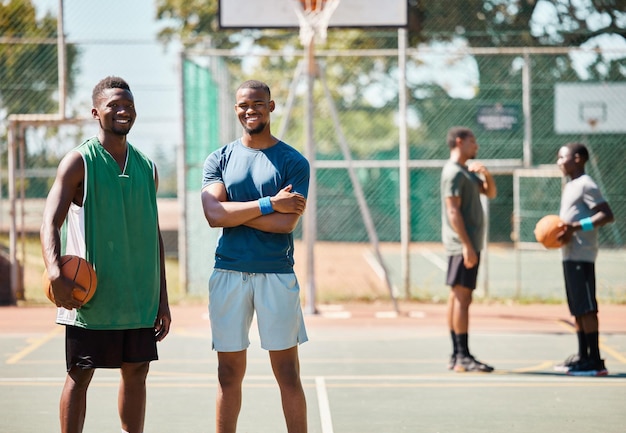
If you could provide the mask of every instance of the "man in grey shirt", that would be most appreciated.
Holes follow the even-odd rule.
[[[588,149],[581,143],[568,143],[558,150],[557,164],[563,173],[570,179],[563,189],[559,216],[564,222],[563,231],[561,235],[563,268],[569,309],[575,320],[579,349],[578,353],[569,357],[561,364],[554,367],[558,371],[564,371],[571,375],[584,376],[603,376],[609,374],[600,356],[599,347],[598,307],[596,298],[595,271],[595,262],[598,252],[598,228],[614,220],[612,210],[592,178],[585,173],[585,164],[589,158]]]
[[[466,165],[467,161],[476,158],[478,147],[475,136],[469,128],[455,127],[449,130],[447,140],[450,151],[450,158],[443,167],[441,178],[441,192],[442,240],[448,259],[448,268],[446,280],[451,289],[448,301],[448,323],[453,346],[453,351],[448,367],[458,372],[472,371],[487,372],[493,371],[493,367],[478,361],[471,354],[468,347],[469,310],[476,283],[481,250],[483,246],[485,225],[483,211],[480,200],[480,194],[484,194],[489,198],[494,198],[497,192],[494,179],[483,164],[476,162]]]

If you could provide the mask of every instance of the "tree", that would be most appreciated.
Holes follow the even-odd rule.
[[[550,46],[579,46],[601,35],[612,34],[626,39],[626,0],[456,0],[444,2],[436,0],[408,0],[408,33],[410,46],[463,39],[469,47],[527,47]],[[245,41],[255,46],[270,49],[300,48],[297,31],[269,29],[263,30],[224,30],[219,28],[218,15],[218,0],[195,0],[183,2],[176,0],[157,0],[158,17],[172,24],[165,27],[160,36],[164,42],[178,37],[186,47],[230,49]],[[367,29],[332,29],[324,48],[340,50],[344,49],[393,48],[397,46],[396,32]],[[394,58],[380,59],[372,56],[349,66],[353,75],[360,76],[361,80],[352,83],[351,94],[361,95],[373,76],[382,73],[392,74],[397,65]],[[293,70],[295,65],[292,59],[274,59],[260,64],[259,68],[276,72]],[[612,77],[624,70],[624,60],[612,60],[606,67]],[[494,66],[495,71],[509,68],[508,63]],[[341,97],[342,85],[333,86]],[[345,72],[345,68],[337,67],[338,76]],[[352,100],[350,104],[360,104],[359,100]],[[342,59],[334,59],[340,64]]]
[[[408,0],[408,30],[409,46],[431,48],[435,45],[460,45],[474,48],[487,47],[515,47],[576,46],[595,43],[597,36],[610,34],[626,40],[626,0],[456,0],[444,2],[436,0]],[[366,125],[376,125],[375,134],[365,133],[355,140],[361,144],[356,150],[363,157],[372,149],[368,139],[394,147],[393,131],[395,124],[388,113],[375,109],[385,104],[395,106],[398,93],[379,91],[378,102],[369,97],[372,88],[393,88],[396,84],[397,60],[394,56],[362,57],[356,62],[350,58],[339,56],[328,60],[325,74],[334,100],[343,116],[360,132]],[[159,17],[173,23],[161,32],[164,42],[178,36],[187,47],[204,47],[231,49],[244,41],[261,49],[290,51],[301,48],[296,30],[220,30],[218,23],[218,0],[182,2],[175,0],[157,0]],[[516,66],[517,56],[491,56],[487,58],[473,58],[477,68],[475,93],[464,98],[454,94],[439,81],[427,78],[418,72],[408,78],[409,105],[415,109],[422,125],[429,125],[431,135],[439,137],[446,131],[441,119],[442,113],[467,112],[469,105],[459,99],[489,98],[490,91],[500,100],[521,99],[521,89],[503,85],[508,82],[521,82],[521,69]],[[365,29],[332,29],[323,48],[330,50],[397,48],[397,36],[395,30]],[[287,88],[298,58],[283,56],[259,59],[255,69],[281,83],[277,91]],[[545,74],[546,84],[577,75],[568,55],[534,58],[535,69]],[[588,67],[589,79],[624,80],[626,59],[598,57]],[[466,68],[467,57],[451,56],[440,68]],[[232,75],[238,79],[242,74],[241,57],[229,57]],[[327,115],[324,126],[316,128],[317,134],[323,134],[332,129]],[[319,149],[324,149],[327,137],[321,136],[315,138]],[[318,88],[315,97],[319,107],[323,106],[323,97]],[[411,68],[416,69],[422,59],[409,59]],[[415,141],[424,141],[418,130],[413,129]],[[436,96],[437,103],[427,99],[428,95]],[[303,125],[295,125],[294,131],[299,131]],[[435,129],[437,123],[442,124],[441,128]],[[295,119],[303,117],[296,112]]]
[[[0,108],[5,114],[52,113],[58,110],[57,94],[58,88],[57,43],[57,19],[49,14],[37,21],[35,8],[31,0],[11,0],[0,3],[0,64],[4,66],[0,70]],[[74,88],[74,74],[78,51],[75,46],[67,45],[67,62],[68,68],[67,89],[70,94]]]
[[[36,10],[31,0],[11,0],[0,3],[0,121],[5,119],[9,114],[49,114],[58,112],[58,93],[57,20],[48,13],[38,20]],[[40,166],[52,167],[58,165],[58,158],[42,148],[36,155],[26,151],[25,160],[26,166]],[[67,91],[70,95],[74,88],[78,51],[77,47],[69,44],[66,48],[67,70]],[[46,179],[38,178],[28,178],[26,187],[28,195],[40,196],[50,187],[46,183]],[[6,128],[0,130],[0,142],[6,142]],[[56,128],[49,128],[47,133],[51,135],[56,133]],[[5,145],[1,150],[3,157],[7,150]],[[5,195],[4,190],[0,195]]]
[[[443,142],[447,129],[454,124],[480,127],[477,121],[477,108],[517,103],[521,114],[523,66],[529,57],[531,65],[533,141],[541,143],[533,149],[533,163],[553,163],[555,142],[565,138],[555,135],[552,123],[554,104],[551,94],[555,83],[588,80],[625,81],[626,59],[599,55],[585,66],[587,74],[583,78],[568,54],[523,56],[518,53],[507,55],[472,55],[467,48],[528,47],[573,47],[600,44],[599,36],[609,35],[623,42],[626,38],[626,0],[407,0],[409,5],[407,31],[410,49],[407,68],[409,114],[416,120],[409,124],[410,159],[446,159],[448,153]],[[398,157],[397,124],[393,116],[398,105],[397,56],[339,56],[320,59],[346,136],[356,159],[394,159]],[[259,51],[272,50],[285,54],[301,49],[297,30],[219,30],[216,0],[183,2],[179,0],[157,0],[160,18],[167,18],[163,41],[178,37],[186,47],[232,49],[241,44]],[[320,88],[315,86],[315,113],[310,113],[300,104],[292,115],[292,125],[284,138],[297,146],[305,116],[315,116],[314,139],[319,159],[340,159],[330,114],[325,111],[325,100]],[[414,240],[437,240],[439,219],[430,215],[433,209],[432,189],[436,189],[439,173],[434,170],[411,170],[411,205],[417,209],[413,226]],[[269,77],[276,85],[277,101],[284,101],[299,56],[277,55],[258,59],[253,68],[242,66],[242,56],[227,57],[233,82],[254,74]],[[393,29],[331,29],[323,49],[340,51],[397,47],[397,32]],[[320,213],[337,221],[358,211],[347,190],[348,180],[338,169],[319,174],[317,180],[320,191]],[[522,160],[523,118],[520,114],[519,128],[512,131],[491,131],[481,135],[481,158]],[[512,181],[508,178],[502,184],[500,197],[493,202],[494,221],[506,221],[491,229],[492,240],[510,241],[511,227],[507,225],[512,209]],[[375,182],[366,183],[367,192],[380,185],[387,187],[390,195],[384,197],[394,204],[397,182],[391,169]],[[392,206],[388,204],[372,210],[379,223]],[[324,205],[322,197],[331,197],[332,204]],[[366,175],[375,178],[376,170],[372,169]],[[618,164],[622,159],[612,158],[611,163]],[[465,92],[458,92],[459,81]],[[333,235],[320,232],[321,237]]]

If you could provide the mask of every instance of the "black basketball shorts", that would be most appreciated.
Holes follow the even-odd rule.
[[[66,360],[67,372],[74,366],[83,369],[96,368],[120,368],[123,363],[136,363],[153,361],[158,359],[155,332],[153,328],[147,328],[123,330],[93,330],[72,326],[66,326]]]
[[[574,316],[581,316],[585,314],[599,311],[596,297],[595,266],[594,262],[567,261],[563,261],[563,267],[566,291],[570,313]]]
[[[459,285],[475,291],[477,280],[478,270],[480,262],[480,252],[477,253],[478,259],[477,263],[473,268],[465,268],[463,256],[462,254],[450,256],[448,258],[448,267],[446,279],[446,284],[452,287]]]

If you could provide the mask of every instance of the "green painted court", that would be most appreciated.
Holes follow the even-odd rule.
[[[445,306],[433,304],[400,304],[401,316],[393,317],[389,304],[364,305],[320,306],[320,314],[306,317],[310,341],[300,347],[302,375],[308,402],[310,433],[475,432],[622,432],[626,421],[626,320],[626,305],[606,305],[600,310],[602,352],[610,374],[602,378],[569,377],[553,371],[553,365],[571,354],[576,344],[565,305],[502,305],[475,304],[472,308],[470,347],[478,358],[497,367],[493,374],[455,373],[445,369],[450,348],[445,323]],[[9,307],[0,311],[0,394],[1,432],[58,432],[58,400],[65,374],[62,328],[53,324],[54,309]],[[146,433],[192,432],[214,432],[214,419],[216,356],[210,349],[210,332],[205,305],[173,306],[173,329],[160,348],[160,360],[152,364],[148,385]],[[267,353],[260,349],[254,327],[238,432],[270,433],[285,432],[278,392],[269,365]],[[119,432],[116,404],[118,371],[98,370],[90,387],[85,433]]]

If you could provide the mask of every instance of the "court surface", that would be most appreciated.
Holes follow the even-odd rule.
[[[575,351],[576,340],[565,305],[473,305],[471,312],[470,349],[480,359],[497,367],[493,374],[451,372],[445,369],[451,346],[445,324],[445,306],[433,304],[400,304],[401,315],[395,317],[389,304],[319,306],[320,314],[306,316],[310,341],[300,347],[302,376],[307,398],[310,433],[381,433],[404,432],[458,433],[481,432],[569,432],[624,432],[626,413],[626,305],[601,305],[601,350],[610,373],[606,378],[569,377],[553,371],[553,365]],[[54,307],[4,307],[0,309],[0,433],[58,432],[58,401],[64,378],[63,328],[53,324]],[[160,360],[152,364],[148,382],[146,433],[193,432],[213,432],[216,379],[216,356],[211,350],[210,331],[205,305],[173,306],[173,329],[160,348]],[[285,432],[278,391],[269,366],[267,353],[260,349],[255,327],[253,331],[238,432],[263,433]],[[98,370],[90,387],[85,433],[120,432],[116,404],[118,371]]]
[[[508,245],[493,244],[481,252],[481,262],[478,279],[478,296],[500,299],[519,299],[541,301],[565,300],[561,251],[556,249],[517,250]],[[445,284],[445,274],[447,270],[447,257],[440,244],[418,243],[412,246],[410,257],[411,281],[415,295],[420,295],[422,299],[446,299],[449,289]],[[600,301],[626,301],[626,284],[624,268],[626,261],[626,249],[601,249],[595,263],[596,269],[597,296]],[[384,256],[387,267],[395,284],[401,284],[400,254],[389,247]]]

